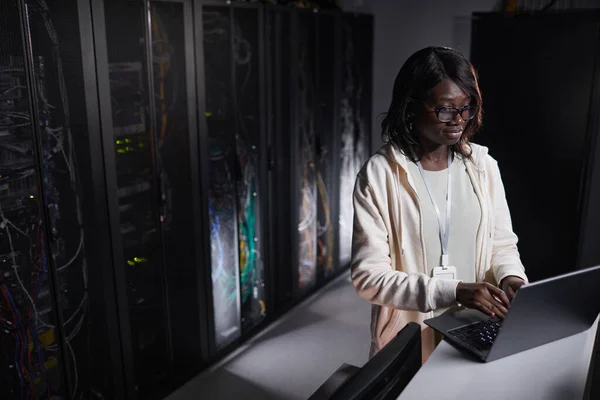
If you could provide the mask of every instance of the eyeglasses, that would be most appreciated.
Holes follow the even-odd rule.
[[[473,119],[477,115],[478,107],[475,105],[467,105],[459,109],[452,107],[434,107],[424,102],[424,103],[430,107],[435,111],[437,117],[440,122],[446,123],[450,122],[454,120],[459,113],[462,119],[466,121]]]

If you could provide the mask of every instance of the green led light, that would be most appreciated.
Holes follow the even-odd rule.
[[[124,143],[124,141],[119,139],[120,140],[116,140],[116,144],[119,145],[125,144]]]
[[[205,112],[205,116],[208,117],[212,117],[212,113],[210,112]]]
[[[34,196],[32,195],[28,196],[31,198],[29,199],[34,199]]]
[[[125,143],[130,143],[133,141],[129,138],[126,138],[125,141]]]
[[[135,266],[135,262],[130,260],[127,260],[127,264],[131,266]]]

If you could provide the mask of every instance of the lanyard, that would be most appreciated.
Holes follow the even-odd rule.
[[[448,266],[449,258],[447,251],[449,235],[450,218],[451,208],[451,169],[450,171],[452,157],[450,149],[448,149],[448,171],[447,186],[446,209],[446,215],[445,228],[443,225],[441,214],[428,183],[424,170],[420,161],[416,161],[418,166],[426,188],[436,213],[439,226],[440,238],[442,249],[441,266],[446,267]]]

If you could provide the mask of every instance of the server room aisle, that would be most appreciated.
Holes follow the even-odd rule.
[[[170,396],[166,400],[226,400],[230,399],[259,400],[305,400],[343,363],[361,366],[368,360],[370,308],[368,302],[358,297],[349,280],[349,273],[345,273],[282,317],[270,327],[243,346],[226,360],[196,377]]]

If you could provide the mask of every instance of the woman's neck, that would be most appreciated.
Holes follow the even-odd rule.
[[[421,149],[420,161],[423,167],[423,169],[431,171],[440,171],[448,168],[448,153],[449,149],[448,146],[442,145],[437,146],[422,146]]]

